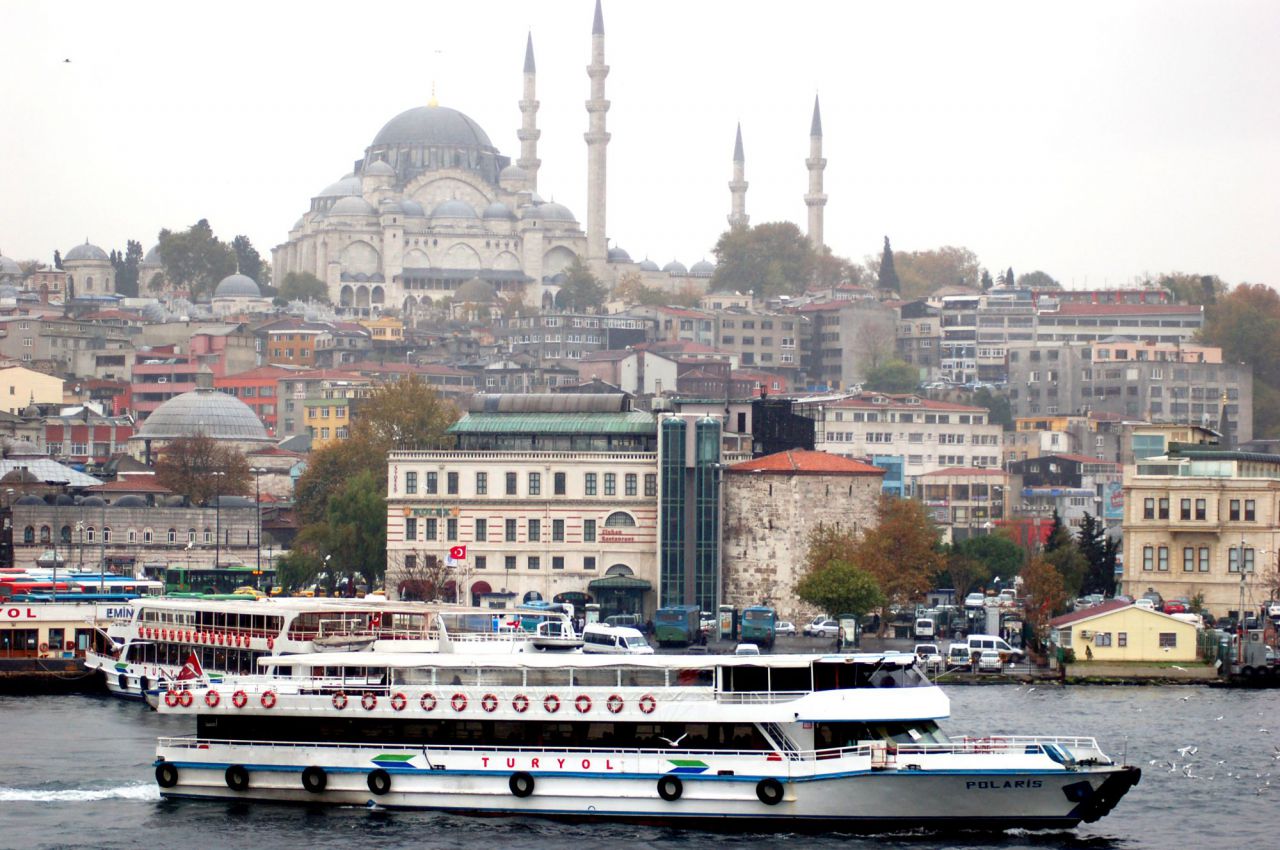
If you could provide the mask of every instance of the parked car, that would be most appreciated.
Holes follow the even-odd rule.
[[[1179,599],[1172,599],[1165,602],[1163,606],[1163,613],[1168,614],[1181,614],[1189,612],[1189,602]]]
[[[777,635],[795,636],[797,634],[797,630],[795,624],[789,621],[779,621],[774,628]]]
[[[927,668],[937,668],[942,665],[943,659],[936,644],[928,643],[923,643],[915,645],[914,653],[922,662]]]
[[[839,632],[839,625],[837,621],[833,619],[824,617],[820,617],[805,626],[803,631],[806,636],[834,638]]]
[[[1138,599],[1134,602],[1134,606],[1148,610],[1156,611],[1156,604],[1150,599],[1144,597]]]
[[[979,609],[985,606],[985,597],[983,593],[979,592],[973,592],[966,596],[964,604],[966,609]]]
[[[946,660],[947,668],[968,667],[971,663],[971,653],[966,643],[953,643],[948,648]]]
[[[985,650],[980,654],[978,666],[979,672],[1002,672],[1004,666],[1000,657],[1000,653],[994,650]]]
[[[735,649],[735,655],[742,656],[758,656],[761,654],[760,649],[756,644],[750,643],[739,643]]]

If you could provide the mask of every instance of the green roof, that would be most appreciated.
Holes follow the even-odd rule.
[[[647,581],[633,576],[619,575],[613,575],[594,580],[588,583],[588,589],[593,591],[606,590],[651,590],[651,584]]]
[[[537,434],[541,435],[564,434],[589,434],[618,435],[623,434],[656,435],[657,427],[655,418],[649,413],[638,411],[621,413],[469,413],[449,428],[449,434]]]

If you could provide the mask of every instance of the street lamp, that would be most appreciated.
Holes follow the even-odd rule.
[[[221,479],[227,474],[222,471],[214,471],[209,474],[214,478],[215,490],[215,557],[213,567],[215,571],[218,569],[220,560],[220,544],[221,540],[220,521],[220,499]]]
[[[262,528],[261,515],[261,504],[260,477],[268,472],[267,468],[255,467],[250,470],[255,479],[256,530],[255,534],[256,556],[256,577],[255,586],[260,586],[262,572],[261,551],[261,532]]]

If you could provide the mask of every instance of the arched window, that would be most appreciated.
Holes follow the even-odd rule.
[[[207,526],[203,531],[203,541],[206,545],[213,541],[212,531]]]
[[[26,544],[33,544],[35,541],[35,530],[33,526],[28,526],[24,528],[23,537],[23,542]]]
[[[51,531],[50,527],[46,525],[42,525],[40,528],[40,542],[46,544],[51,541]]]
[[[136,529],[130,528],[127,532],[127,542],[132,544],[137,542],[137,533]]]
[[[103,531],[103,542],[108,544],[111,540],[111,528],[104,526]]]
[[[169,528],[167,534],[167,542],[172,544],[176,543],[176,528]]]
[[[96,538],[96,530],[94,526],[87,526],[85,532],[85,540],[89,543],[94,543]]]
[[[149,544],[153,542],[154,536],[152,529],[148,528],[143,530],[143,541],[145,544]]]
[[[606,518],[604,525],[609,528],[630,527],[636,527],[636,522],[630,514],[619,511],[611,514]]]
[[[72,541],[72,529],[68,524],[61,527],[59,534],[59,539],[61,543],[70,545]]]
[[[92,276],[86,276],[86,291],[93,291],[94,280]]]
[[[196,540],[196,529],[190,528],[188,531],[188,543],[194,543]]]

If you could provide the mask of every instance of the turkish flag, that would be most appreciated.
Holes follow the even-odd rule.
[[[466,559],[466,545],[452,546],[449,551],[449,559],[461,561]]]

